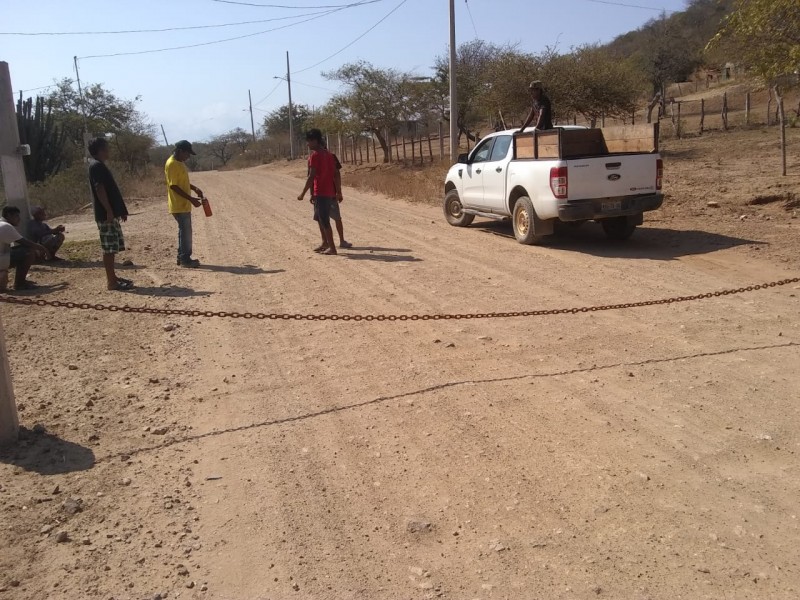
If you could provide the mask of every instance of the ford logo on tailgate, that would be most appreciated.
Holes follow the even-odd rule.
[[[612,174],[608,176],[608,180],[613,181],[617,181],[621,179],[621,175],[617,174]]]

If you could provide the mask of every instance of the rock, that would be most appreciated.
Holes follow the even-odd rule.
[[[186,587],[189,589],[193,589],[195,587],[195,583],[194,581],[190,581],[186,583]]]
[[[99,435],[95,434],[91,434],[88,438],[89,443],[90,442],[94,442],[99,441],[100,438]]]
[[[153,435],[164,435],[168,432],[169,428],[165,426],[164,427],[160,427],[152,430],[151,433]]]
[[[42,435],[46,433],[46,428],[43,424],[39,423],[35,423],[31,431],[35,434]]]
[[[208,590],[208,588],[207,584],[203,584],[200,589],[200,591],[204,592]]]
[[[166,324],[163,326],[163,330],[166,332],[170,332],[176,329],[177,326],[173,324]]]
[[[168,510],[173,508],[173,506],[172,502],[168,501],[167,500],[164,504],[164,508]]]
[[[120,485],[124,486],[128,486],[131,485],[132,481],[131,479],[126,477],[127,478],[123,478],[120,482]]]
[[[182,565],[178,565],[178,572],[177,570],[178,575],[183,576],[187,576],[189,575],[189,571],[186,567]]]
[[[94,406],[94,402],[90,399],[86,401],[85,406],[86,408],[90,408]]]
[[[453,343],[448,343],[446,346],[446,348],[454,348],[457,346]]]
[[[55,540],[58,543],[64,543],[68,542],[70,538],[69,537],[68,533],[65,531],[61,531],[56,535]]]
[[[61,490],[59,485],[56,485],[52,492],[51,493],[52,495],[56,495],[60,494]]]
[[[640,478],[644,481],[650,481],[650,476],[645,473],[641,472],[638,473],[638,474]]]
[[[507,550],[509,549],[505,545],[500,542],[495,540],[495,541],[490,542],[489,547],[489,549],[493,550],[496,552],[502,552]]]
[[[134,262],[128,258],[121,263],[121,266],[128,267],[134,266]]]
[[[69,366],[68,364],[68,368],[71,372],[72,371],[78,370],[78,366],[74,364],[70,364]]]
[[[430,522],[418,520],[413,520],[408,522],[406,528],[409,533],[429,533],[433,530],[433,526]]]
[[[83,501],[79,498],[69,498],[62,503],[62,508],[67,514],[74,515],[78,513],[83,511]]]
[[[409,571],[414,575],[421,577],[423,576],[424,571],[425,570],[420,567],[409,567]]]
[[[707,201],[707,206],[713,208],[719,208],[720,206],[719,202],[713,201],[709,201],[708,203]]]
[[[489,336],[479,336],[477,339],[480,341],[492,341],[493,338]]]
[[[40,533],[43,534],[48,534],[57,526],[54,524],[48,524],[44,526],[40,529]]]
[[[292,585],[292,589],[296,592],[300,590],[300,588],[299,584],[295,583]]]
[[[150,377],[152,378],[149,378],[149,383],[153,384],[157,384],[159,383],[159,379],[154,377]]]
[[[88,537],[83,537],[81,541],[82,544],[87,546],[90,545],[91,545],[91,539]]]
[[[742,221],[746,220],[747,216],[745,215],[740,215],[739,220]]]

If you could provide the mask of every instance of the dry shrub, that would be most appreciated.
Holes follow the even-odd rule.
[[[28,193],[30,205],[43,205],[52,217],[75,211],[90,204],[92,200],[89,188],[87,168],[82,164],[76,164],[40,183],[29,185]],[[148,165],[141,173],[133,174],[111,164],[110,167],[125,199],[155,197],[166,193],[163,170],[155,165]]]
[[[343,185],[365,191],[380,193],[391,197],[432,204],[437,204],[442,201],[445,177],[450,165],[446,163],[434,163],[423,166],[409,166],[400,164],[382,165],[366,167],[346,167],[343,173]]]

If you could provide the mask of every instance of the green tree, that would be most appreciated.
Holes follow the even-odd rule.
[[[767,82],[778,102],[780,121],[782,157],[782,173],[786,176],[786,162],[785,115],[783,105],[783,88],[800,66],[800,8],[796,0],[736,0],[735,8],[706,47],[713,49],[721,46]]]
[[[328,114],[339,114],[351,130],[374,135],[384,152],[385,160],[388,160],[389,152],[386,131],[396,131],[401,122],[419,119],[421,114],[427,109],[424,96],[417,93],[419,86],[415,84],[415,78],[410,74],[391,69],[380,69],[363,60],[348,64],[335,71],[323,74],[327,79],[342,82],[347,90],[334,96],[326,110]]]

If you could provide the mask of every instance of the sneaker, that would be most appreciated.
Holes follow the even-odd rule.
[[[196,268],[200,266],[200,261],[196,259],[193,259],[187,262],[180,262],[179,265],[180,266],[184,268]]]

